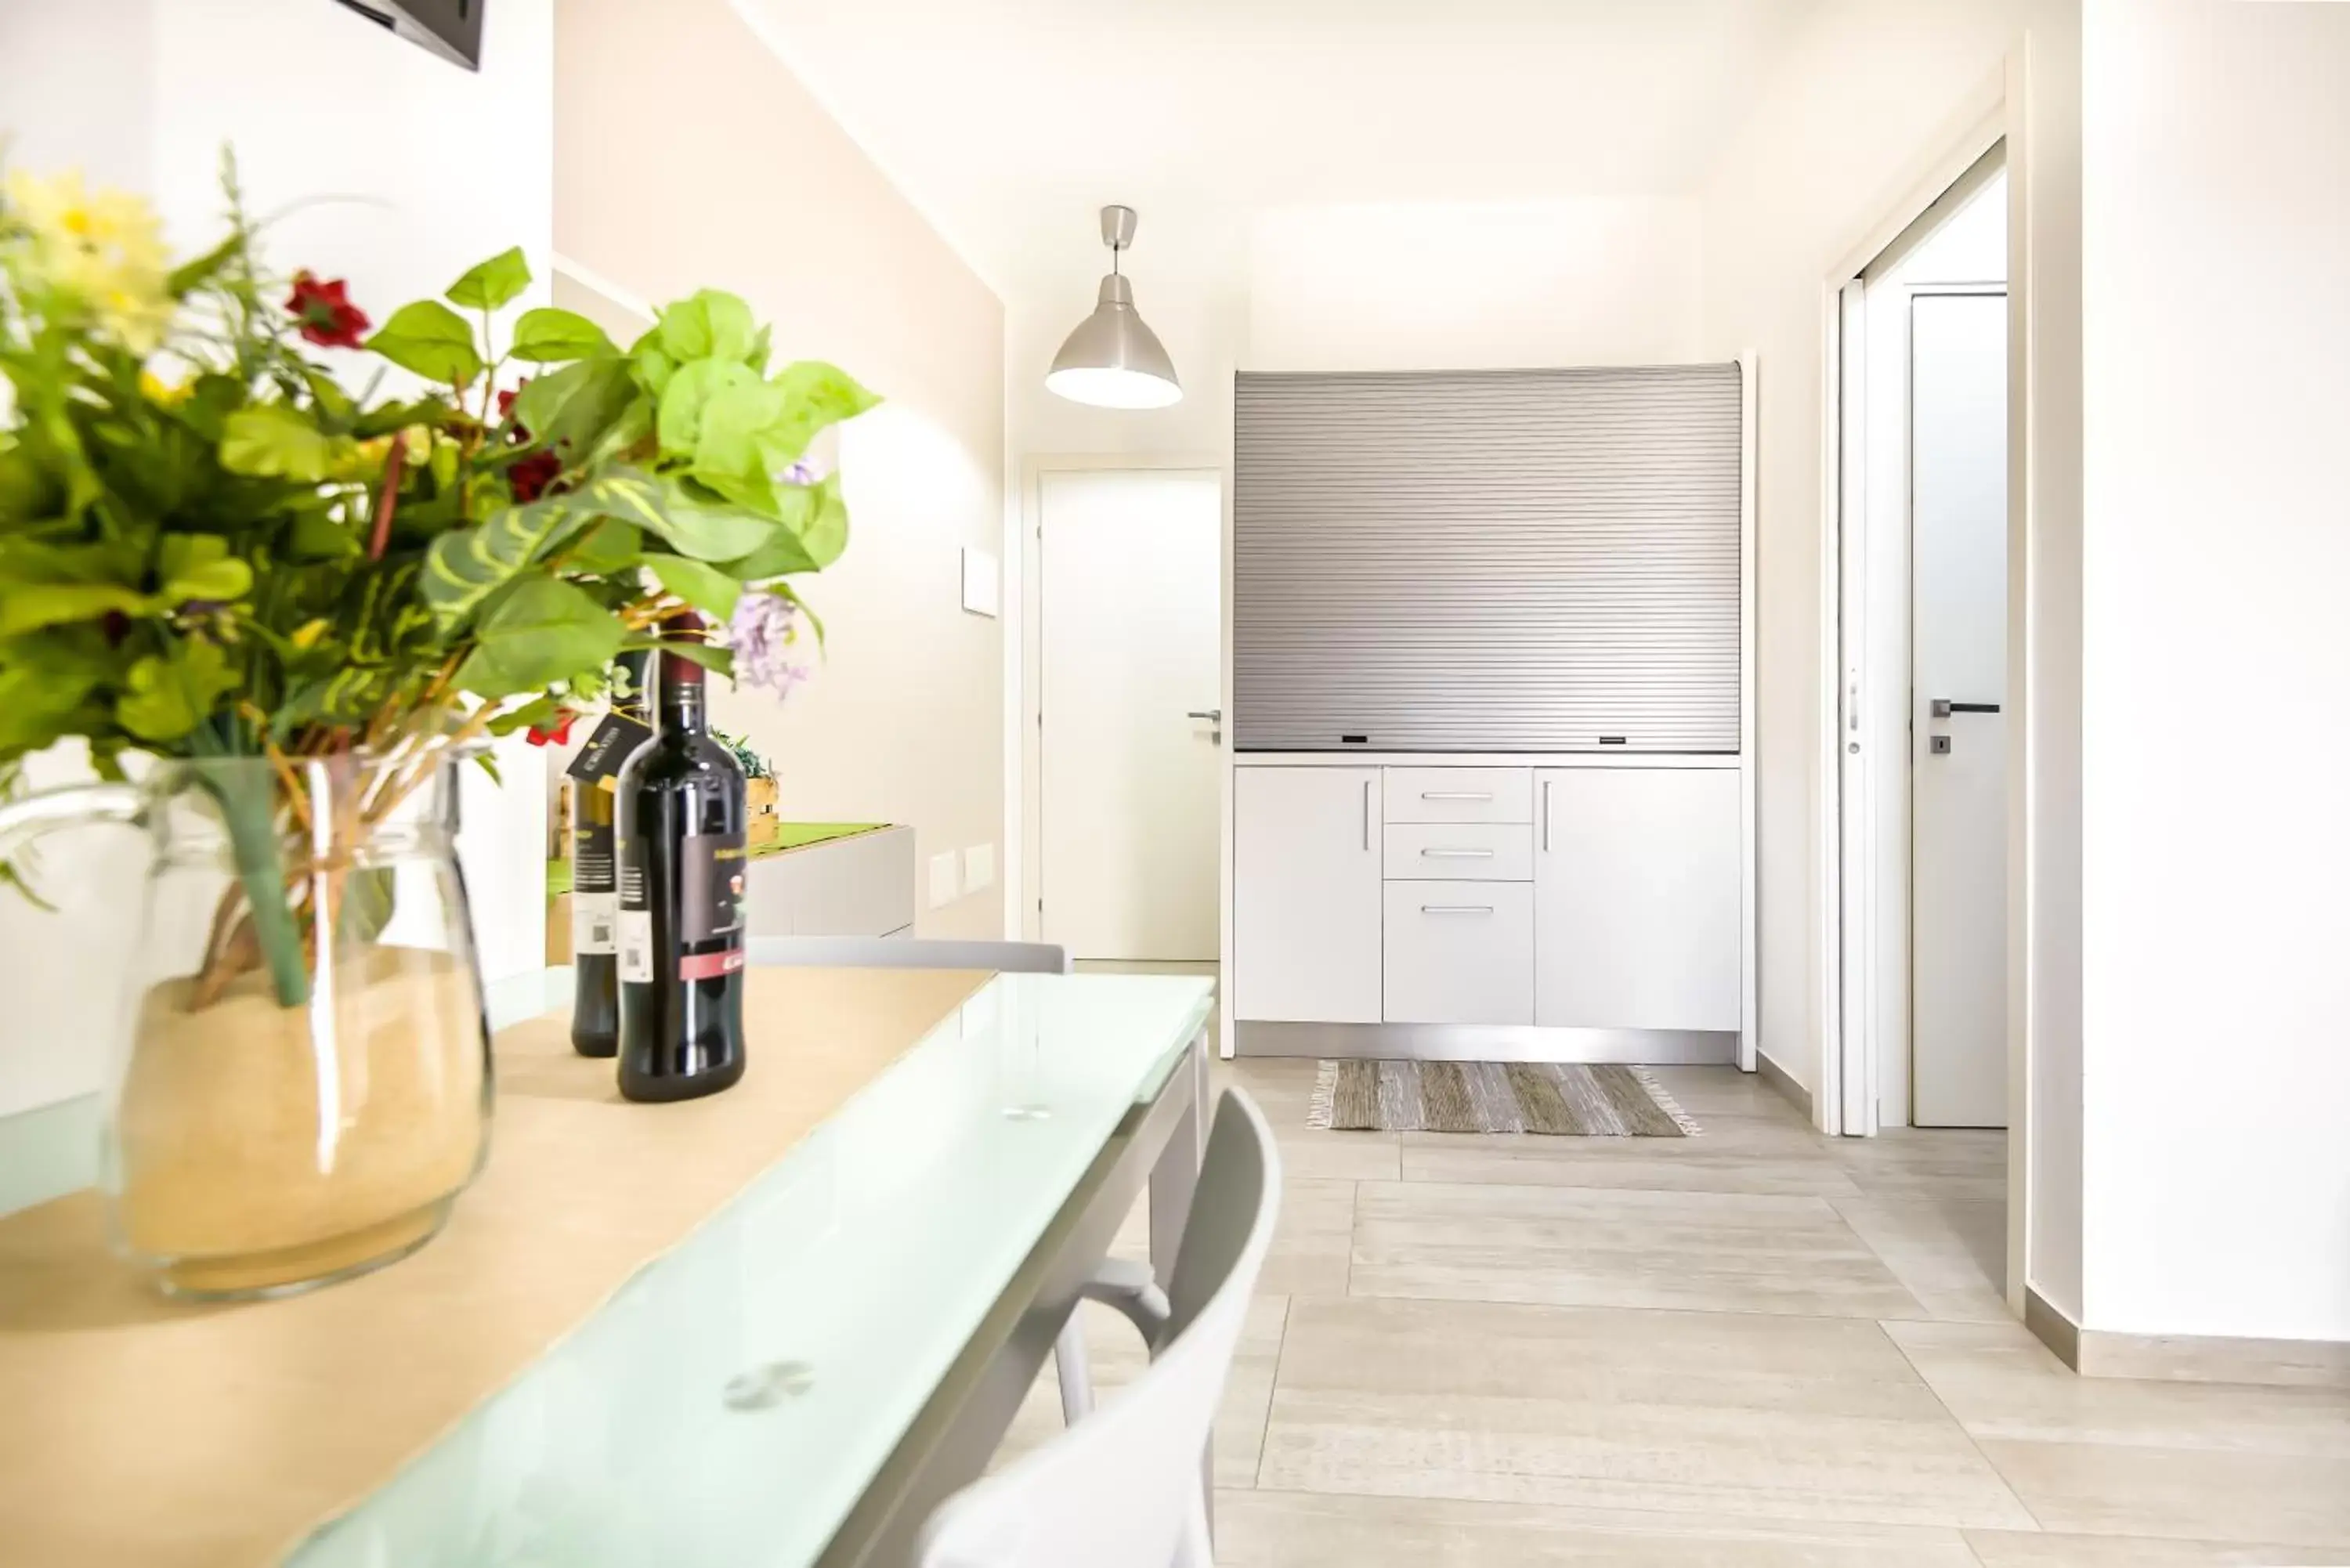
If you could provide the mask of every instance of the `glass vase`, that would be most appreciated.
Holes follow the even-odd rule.
[[[0,854],[17,835],[93,816],[142,824],[154,851],[140,898],[139,950],[124,995],[92,999],[94,1018],[111,1022],[100,1172],[114,1247],[168,1294],[225,1300],[293,1293],[381,1267],[427,1242],[486,1158],[492,1088],[487,1032],[466,896],[453,849],[458,793],[452,753],[424,750],[381,757],[360,752],[303,759],[236,758],[161,762],[137,785],[94,784],[0,805]]]

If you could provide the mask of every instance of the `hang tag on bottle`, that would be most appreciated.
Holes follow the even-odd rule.
[[[608,788],[630,755],[654,735],[650,726],[625,713],[615,711],[606,714],[566,770],[567,776],[579,783]]]

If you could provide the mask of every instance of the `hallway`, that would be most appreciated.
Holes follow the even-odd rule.
[[[1716,1067],[1659,1069],[1659,1078],[1704,1129],[1695,1139],[1513,1138],[1315,1132],[1305,1126],[1315,1064],[1255,1060],[1234,1067],[1280,1130],[1290,1183],[1280,1231],[1216,1438],[1218,1561],[1233,1568],[1465,1568],[1471,1564],[1978,1565],[2350,1563],[2350,1396],[2334,1390],[2077,1379],[2008,1315],[1995,1284],[2003,1225],[2003,1134],[1910,1131],[1867,1140],[1825,1140],[1759,1080]],[[1098,1379],[1114,1386],[1139,1360],[1129,1334],[1105,1315],[1089,1325]],[[1043,1388],[1015,1432],[1015,1447],[1058,1426]]]

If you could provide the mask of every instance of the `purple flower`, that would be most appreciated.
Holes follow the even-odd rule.
[[[784,482],[794,485],[804,486],[816,483],[819,477],[816,470],[804,459],[792,462],[781,476]]]
[[[726,640],[733,651],[734,679],[738,684],[769,689],[780,701],[810,673],[806,666],[792,662],[789,652],[800,635],[799,607],[783,595],[754,587],[743,589],[729,623]]]

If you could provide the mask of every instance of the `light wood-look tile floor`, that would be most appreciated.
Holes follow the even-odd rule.
[[[1288,1179],[1284,1217],[1215,1435],[1218,1561],[1231,1568],[1553,1568],[1597,1564],[1683,1568],[2199,1568],[2213,1564],[2350,1564],[2350,1396],[2326,1390],[2077,1379],[2009,1316],[2002,1294],[2004,1141],[2000,1134],[1909,1131],[1866,1141],[1825,1139],[1757,1079],[1723,1068],[1659,1068],[1659,1076],[1705,1129],[1696,1139],[1519,1138],[1316,1132],[1305,1127],[1315,1064],[1257,1060],[1231,1065],[1278,1128]],[[1097,1384],[1107,1398],[1142,1365],[1130,1331],[1104,1313],[1087,1319]],[[1048,1376],[1024,1411],[1009,1452],[1059,1429]],[[1120,1246],[1139,1255],[1146,1235],[1138,1213]]]

